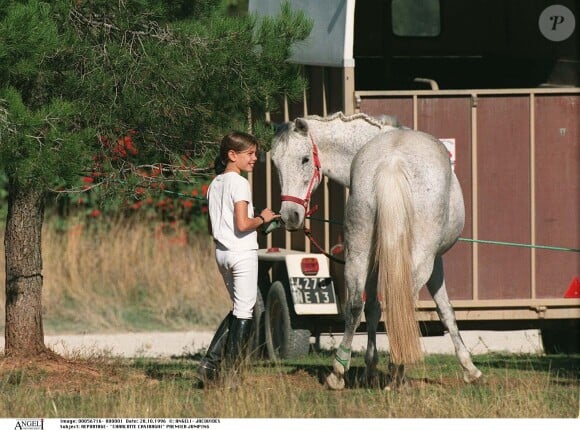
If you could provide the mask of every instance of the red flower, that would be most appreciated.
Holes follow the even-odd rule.
[[[209,185],[207,184],[203,184],[201,188],[202,194],[203,196],[207,196]]]
[[[93,209],[90,213],[89,216],[93,217],[94,218],[99,217],[101,215],[101,211],[97,209]]]
[[[123,139],[123,144],[127,151],[128,150],[132,155],[136,155],[138,154],[138,150],[137,149],[134,145],[131,137],[129,136],[125,136]]]
[[[115,146],[112,150],[113,154],[122,158],[126,157],[127,156],[127,152],[125,148],[125,143],[123,138],[119,138]]]
[[[92,177],[85,176],[82,178],[82,182],[86,184],[89,184],[94,182],[94,178]]]

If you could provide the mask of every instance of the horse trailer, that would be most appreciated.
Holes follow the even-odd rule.
[[[275,123],[310,115],[324,116],[341,110],[346,116],[360,112],[375,116],[392,115],[404,126],[426,132],[445,141],[464,193],[466,221],[462,237],[444,257],[447,287],[461,330],[501,330],[540,329],[546,352],[578,352],[580,340],[580,225],[579,131],[580,105],[578,42],[578,3],[574,0],[469,0],[294,0],[289,3],[312,20],[314,27],[308,39],[294,47],[291,60],[300,66],[309,85],[300,103],[290,103],[282,97],[283,113],[270,115]],[[305,225],[314,243],[302,232],[289,232],[279,229],[261,237],[259,295],[255,314],[270,357],[287,357],[308,351],[310,336],[341,331],[346,295],[340,261],[343,232],[341,222],[349,190],[325,178],[310,203],[319,207]],[[252,181],[256,207],[280,207],[280,187],[269,153],[254,169],[263,181]],[[444,332],[433,303],[424,288],[417,299],[417,316],[423,335],[438,335]],[[249,10],[259,16],[278,14],[283,0],[249,0]]]

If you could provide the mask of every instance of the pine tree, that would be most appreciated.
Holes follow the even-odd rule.
[[[5,354],[11,356],[36,356],[46,352],[42,322],[42,270],[41,237],[45,199],[48,192],[68,189],[78,183],[79,177],[92,174],[102,187],[131,182],[131,176],[142,170],[140,166],[165,166],[170,175],[181,175],[184,157],[190,161],[184,170],[190,176],[208,164],[223,133],[231,128],[248,129],[248,111],[256,118],[263,118],[266,109],[275,109],[274,101],[282,93],[294,98],[301,94],[304,83],[297,68],[287,62],[292,44],[305,38],[311,29],[308,19],[284,5],[278,18],[260,21],[250,16],[226,16],[222,0],[171,0],[127,0],[120,2],[101,0],[10,1],[0,0],[0,168],[8,178],[8,211],[5,235],[6,269],[6,309]]]

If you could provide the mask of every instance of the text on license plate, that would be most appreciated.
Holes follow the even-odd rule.
[[[318,278],[296,277],[290,277],[290,287],[293,298],[295,304],[321,304],[336,303],[336,300],[332,278]]]

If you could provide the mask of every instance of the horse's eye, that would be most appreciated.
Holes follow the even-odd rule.
[[[302,164],[305,164],[309,162],[309,157],[303,157],[302,160]]]

